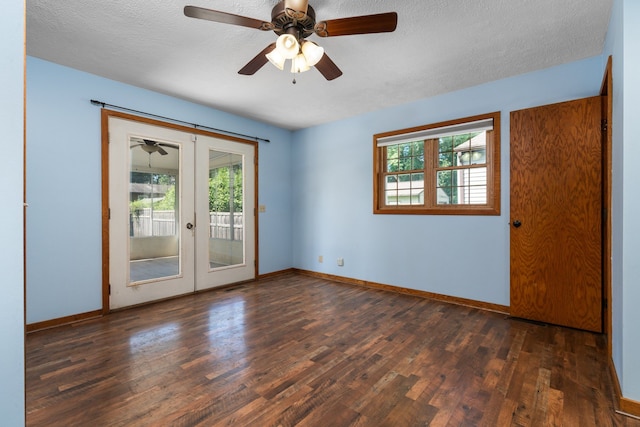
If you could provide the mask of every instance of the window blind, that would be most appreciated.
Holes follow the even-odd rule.
[[[392,145],[438,138],[476,132],[493,130],[493,118],[440,127],[427,129],[413,132],[388,136],[377,139],[377,147],[382,147]]]

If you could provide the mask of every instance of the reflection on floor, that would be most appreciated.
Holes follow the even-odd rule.
[[[136,260],[130,261],[130,278],[131,282],[137,282],[179,275],[180,271],[179,266],[179,256],[172,256],[170,257],[166,257],[150,259]],[[210,269],[225,267],[228,265],[212,262],[210,262]]]

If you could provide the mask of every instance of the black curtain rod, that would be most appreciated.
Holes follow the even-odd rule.
[[[194,127],[195,129],[199,128],[209,130],[216,132],[222,132],[229,135],[236,136],[257,141],[262,141],[270,143],[269,139],[262,138],[229,131],[206,126],[200,125],[194,123],[153,114],[140,111],[107,103],[92,99],[90,102],[92,105],[104,107],[108,107],[135,113],[180,123],[188,125]]]

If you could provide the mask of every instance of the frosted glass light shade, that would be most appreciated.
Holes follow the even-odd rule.
[[[300,47],[296,37],[290,34],[283,34],[278,37],[276,44],[276,49],[283,58],[287,59],[293,59],[299,53]]]
[[[309,41],[305,41],[302,45],[301,50],[304,55],[306,62],[309,66],[315,66],[320,60],[324,54],[324,49],[313,42]]]
[[[307,62],[304,55],[301,53],[296,56],[292,61],[292,65],[291,70],[292,73],[299,73],[307,71],[311,68],[310,67]]]
[[[271,53],[266,54],[267,59],[275,66],[279,69],[283,71],[286,58],[281,55],[278,50],[279,49],[275,49],[270,52]]]

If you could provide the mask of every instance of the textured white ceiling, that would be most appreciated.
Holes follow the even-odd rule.
[[[612,0],[352,0],[309,0],[316,12],[317,21],[392,11],[398,12],[398,28],[392,33],[321,38],[314,35],[309,38],[321,45],[344,74],[336,80],[326,81],[316,69],[296,76],[297,84],[292,84],[292,74],[267,64],[253,76],[238,75],[237,71],[277,37],[274,33],[189,18],[183,16],[183,7],[188,4],[269,21],[271,10],[278,0],[157,0],[27,0],[27,51],[29,55],[122,82],[174,96],[289,129],[300,129],[479,84],[600,54],[604,44]]]

